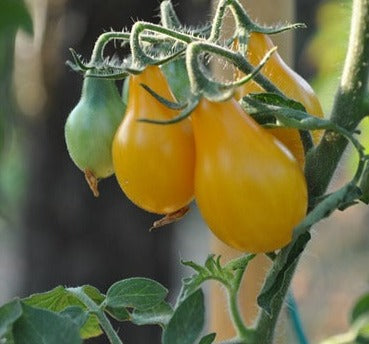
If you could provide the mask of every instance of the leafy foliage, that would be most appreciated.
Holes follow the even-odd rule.
[[[224,265],[220,264],[220,256],[210,255],[203,266],[192,262],[183,263],[195,270],[195,274],[188,278],[184,279],[184,287],[178,298],[176,307],[172,307],[165,299],[167,295],[167,289],[157,282],[147,278],[130,278],[116,282],[108,289],[106,296],[97,289],[88,285],[76,288],[67,288],[59,286],[49,291],[32,295],[24,299],[17,299],[0,307],[0,344],[2,339],[14,344],[23,343],[27,340],[32,344],[38,341],[44,344],[67,343],[81,343],[81,340],[98,336],[102,334],[101,326],[104,330],[111,325],[104,320],[103,314],[109,315],[121,322],[129,321],[137,325],[159,325],[163,331],[162,339],[164,344],[196,344],[204,326],[205,318],[204,296],[200,285],[209,280],[216,280],[222,283],[233,293],[237,293],[241,277],[249,262],[255,255],[245,255]],[[199,340],[199,344],[211,344],[215,338],[215,333],[204,336]],[[65,339],[60,337],[60,333],[65,333]]]
[[[204,323],[204,299],[202,291],[198,290],[190,295],[174,310],[164,299],[167,294],[167,289],[155,281],[145,278],[131,278],[117,282],[110,287],[106,297],[97,289],[88,285],[77,288],[67,288],[59,286],[47,292],[35,294],[22,300],[16,299],[0,307],[0,339],[7,339],[6,343],[26,343],[61,344],[65,343],[74,344],[82,343],[82,339],[86,339],[102,335],[101,325],[106,329],[107,323],[101,324],[102,314],[109,314],[119,321],[125,321],[129,320],[136,325],[159,325],[164,329],[163,336],[168,343],[193,343],[192,339],[196,339],[202,330]],[[206,343],[211,343],[208,337]]]

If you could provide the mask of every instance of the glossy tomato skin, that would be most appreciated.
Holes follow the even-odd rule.
[[[196,153],[195,176],[195,197],[201,213],[207,224],[217,237],[228,245],[241,251],[255,253],[272,251],[281,248],[290,242],[293,229],[306,214],[307,204],[307,192],[305,179],[296,160],[284,146],[243,111],[234,99],[221,103],[212,103],[203,99],[191,115],[195,139]]]
[[[83,171],[90,171],[97,178],[106,178],[113,174],[113,166],[111,152],[111,147],[114,135],[124,115],[125,107],[116,87],[114,81],[87,77],[84,80],[81,99],[69,115],[65,125],[65,138],[69,154],[76,165]]]
[[[264,66],[261,72],[280,89],[286,96],[303,104],[309,114],[322,118],[324,115],[319,100],[311,87],[300,75],[295,72],[288,66],[276,51]],[[277,128],[279,129],[269,129],[271,133],[281,141],[292,153],[296,158],[302,168],[305,162],[303,146],[301,142],[300,136],[298,131],[293,129]],[[274,47],[272,40],[267,35],[259,33],[251,33],[248,46],[247,54],[247,58],[252,65],[257,66],[268,51]],[[250,81],[237,90],[235,96],[237,100],[249,93],[258,93],[264,91],[255,81]],[[321,131],[312,131],[314,144],[318,142],[321,136]]]
[[[194,196],[194,168],[195,154],[193,134],[190,121],[187,119],[175,124],[163,125],[139,122],[138,119],[146,118],[160,120],[168,120],[179,114],[177,112],[169,109],[163,105],[140,86],[141,83],[145,84],[163,97],[173,100],[166,81],[159,68],[155,66],[150,66],[139,75],[131,77],[130,82],[127,108],[125,117],[117,131],[113,143],[112,153],[115,173],[120,186],[129,199],[138,206],[150,212],[161,214],[168,214],[176,211],[190,203]]]

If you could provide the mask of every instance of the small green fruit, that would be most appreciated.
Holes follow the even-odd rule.
[[[76,106],[69,115],[65,127],[65,138],[69,154],[74,162],[85,174],[86,179],[95,196],[98,197],[97,182],[100,178],[106,178],[110,176],[114,173],[111,153],[111,148],[114,135],[122,119],[125,112],[125,105],[120,97],[114,81],[90,77],[86,77],[84,80],[81,98]]]

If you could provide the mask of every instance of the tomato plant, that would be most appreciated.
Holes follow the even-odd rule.
[[[246,344],[272,344],[278,319],[300,258],[311,237],[311,227],[337,210],[343,211],[361,201],[366,203],[368,194],[369,158],[356,136],[356,127],[369,112],[368,98],[369,50],[369,0],[354,0],[351,42],[330,119],[323,119],[319,102],[309,85],[286,65],[275,51],[268,35],[300,26],[264,27],[253,22],[238,0],[220,0],[211,25],[189,29],[181,24],[169,0],[161,2],[161,25],[137,21],[130,31],[106,32],[97,39],[91,61],[85,64],[75,53],[72,67],[86,76],[81,100],[69,117],[66,126],[66,140],[72,158],[85,173],[94,190],[97,180],[114,172],[121,189],[135,204],[148,211],[165,215],[164,224],[183,210],[194,197],[206,222],[214,233],[227,244],[244,252],[242,256],[223,265],[220,256],[210,255],[202,266],[190,261],[182,263],[196,270],[194,275],[183,280],[182,290],[173,306],[166,301],[167,289],[157,282],[146,278],[130,278],[114,283],[104,294],[89,285],[73,288],[58,287],[48,292],[9,302],[0,308],[0,342],[37,344],[41,336],[44,344],[80,344],[82,340],[101,335],[103,330],[112,344],[122,344],[108,317],[140,325],[156,324],[162,328],[162,344],[212,344],[217,334],[211,333],[200,338],[205,320],[202,284],[213,279],[223,286],[229,301],[228,310],[238,336],[231,342]],[[253,325],[244,324],[238,301],[241,282],[250,261],[255,257],[255,253],[265,253],[272,263],[257,299],[259,314]],[[348,143],[352,144],[360,157],[353,178],[337,190],[325,192]],[[354,308],[349,339],[353,342],[368,342],[369,297],[364,295]],[[235,66],[243,74],[228,82],[218,81],[213,75],[209,61],[209,55],[214,55]],[[120,61],[104,58],[104,46],[111,41],[121,41],[130,46],[130,56]],[[127,107],[122,121],[124,107],[113,80],[130,77]],[[222,41],[223,22],[227,9],[231,10],[237,27],[230,39]],[[160,68],[161,64],[174,85],[175,100]],[[311,145],[311,140],[298,132],[313,132],[316,146]],[[232,97],[235,91],[243,99],[239,103]],[[279,130],[264,129],[277,125]],[[240,48],[231,49],[239,41]]]

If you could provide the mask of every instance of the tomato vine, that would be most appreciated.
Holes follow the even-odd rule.
[[[317,102],[313,110],[304,96],[292,94],[270,73],[264,73],[277,53],[274,47],[267,48],[255,63],[248,55],[253,35],[270,35],[287,30],[301,28],[303,24],[270,27],[260,26],[253,22],[238,0],[219,0],[212,23],[196,29],[186,28],[180,22],[169,0],[161,2],[161,24],[137,21],[130,31],[103,33],[96,41],[90,61],[85,63],[73,49],[71,67],[85,76],[81,100],[67,122],[66,137],[71,157],[85,174],[90,185],[97,196],[97,181],[115,172],[120,185],[129,198],[145,210],[165,215],[160,225],[178,219],[186,213],[188,204],[194,196],[206,221],[219,238],[229,245],[249,253],[222,266],[220,258],[210,255],[203,266],[190,262],[182,262],[195,270],[194,275],[184,280],[176,305],[172,306],[165,300],[168,290],[157,282],[143,278],[133,278],[116,282],[104,294],[90,286],[71,288],[58,287],[49,292],[15,300],[0,308],[0,343],[22,343],[22,336],[30,336],[32,331],[45,332],[46,344],[55,340],[52,332],[67,331],[71,344],[78,344],[83,339],[99,335],[103,329],[112,344],[123,343],[112,327],[108,316],[140,325],[157,324],[163,329],[162,343],[167,344],[211,344],[214,340],[215,334],[204,335],[198,342],[204,323],[204,297],[200,286],[208,280],[218,281],[224,286],[228,295],[230,314],[238,335],[233,342],[248,344],[272,344],[276,324],[298,262],[311,237],[310,228],[336,210],[343,210],[361,201],[368,202],[369,160],[356,136],[356,127],[368,113],[369,39],[369,0],[354,0],[350,41],[341,81],[329,119],[323,119]],[[248,264],[254,257],[254,253],[266,253],[273,263],[258,297],[259,315],[253,326],[247,326],[241,316],[238,301],[240,283]],[[359,160],[355,175],[346,185],[331,193],[324,194],[346,146],[349,142],[357,149]],[[266,128],[282,128],[299,132],[300,155],[304,153],[299,165],[291,153]],[[225,82],[217,80],[211,72],[208,56],[217,56],[237,70],[234,80]],[[130,46],[131,54],[122,61],[104,56],[106,45],[114,40]],[[228,9],[235,18],[236,28],[232,37],[223,41],[221,37],[224,17]],[[114,81],[131,77],[127,101],[120,99]],[[256,85],[260,93],[252,95],[247,88],[235,101],[234,94],[244,86]],[[291,70],[292,80],[314,99],[312,92]],[[49,317],[54,325],[46,329],[42,320]],[[103,142],[95,137],[104,130]],[[292,131],[281,131],[281,135],[290,135]],[[314,145],[319,138],[323,129],[324,133],[318,144]],[[68,343],[58,336],[58,343]],[[166,75],[170,91],[162,74]]]

